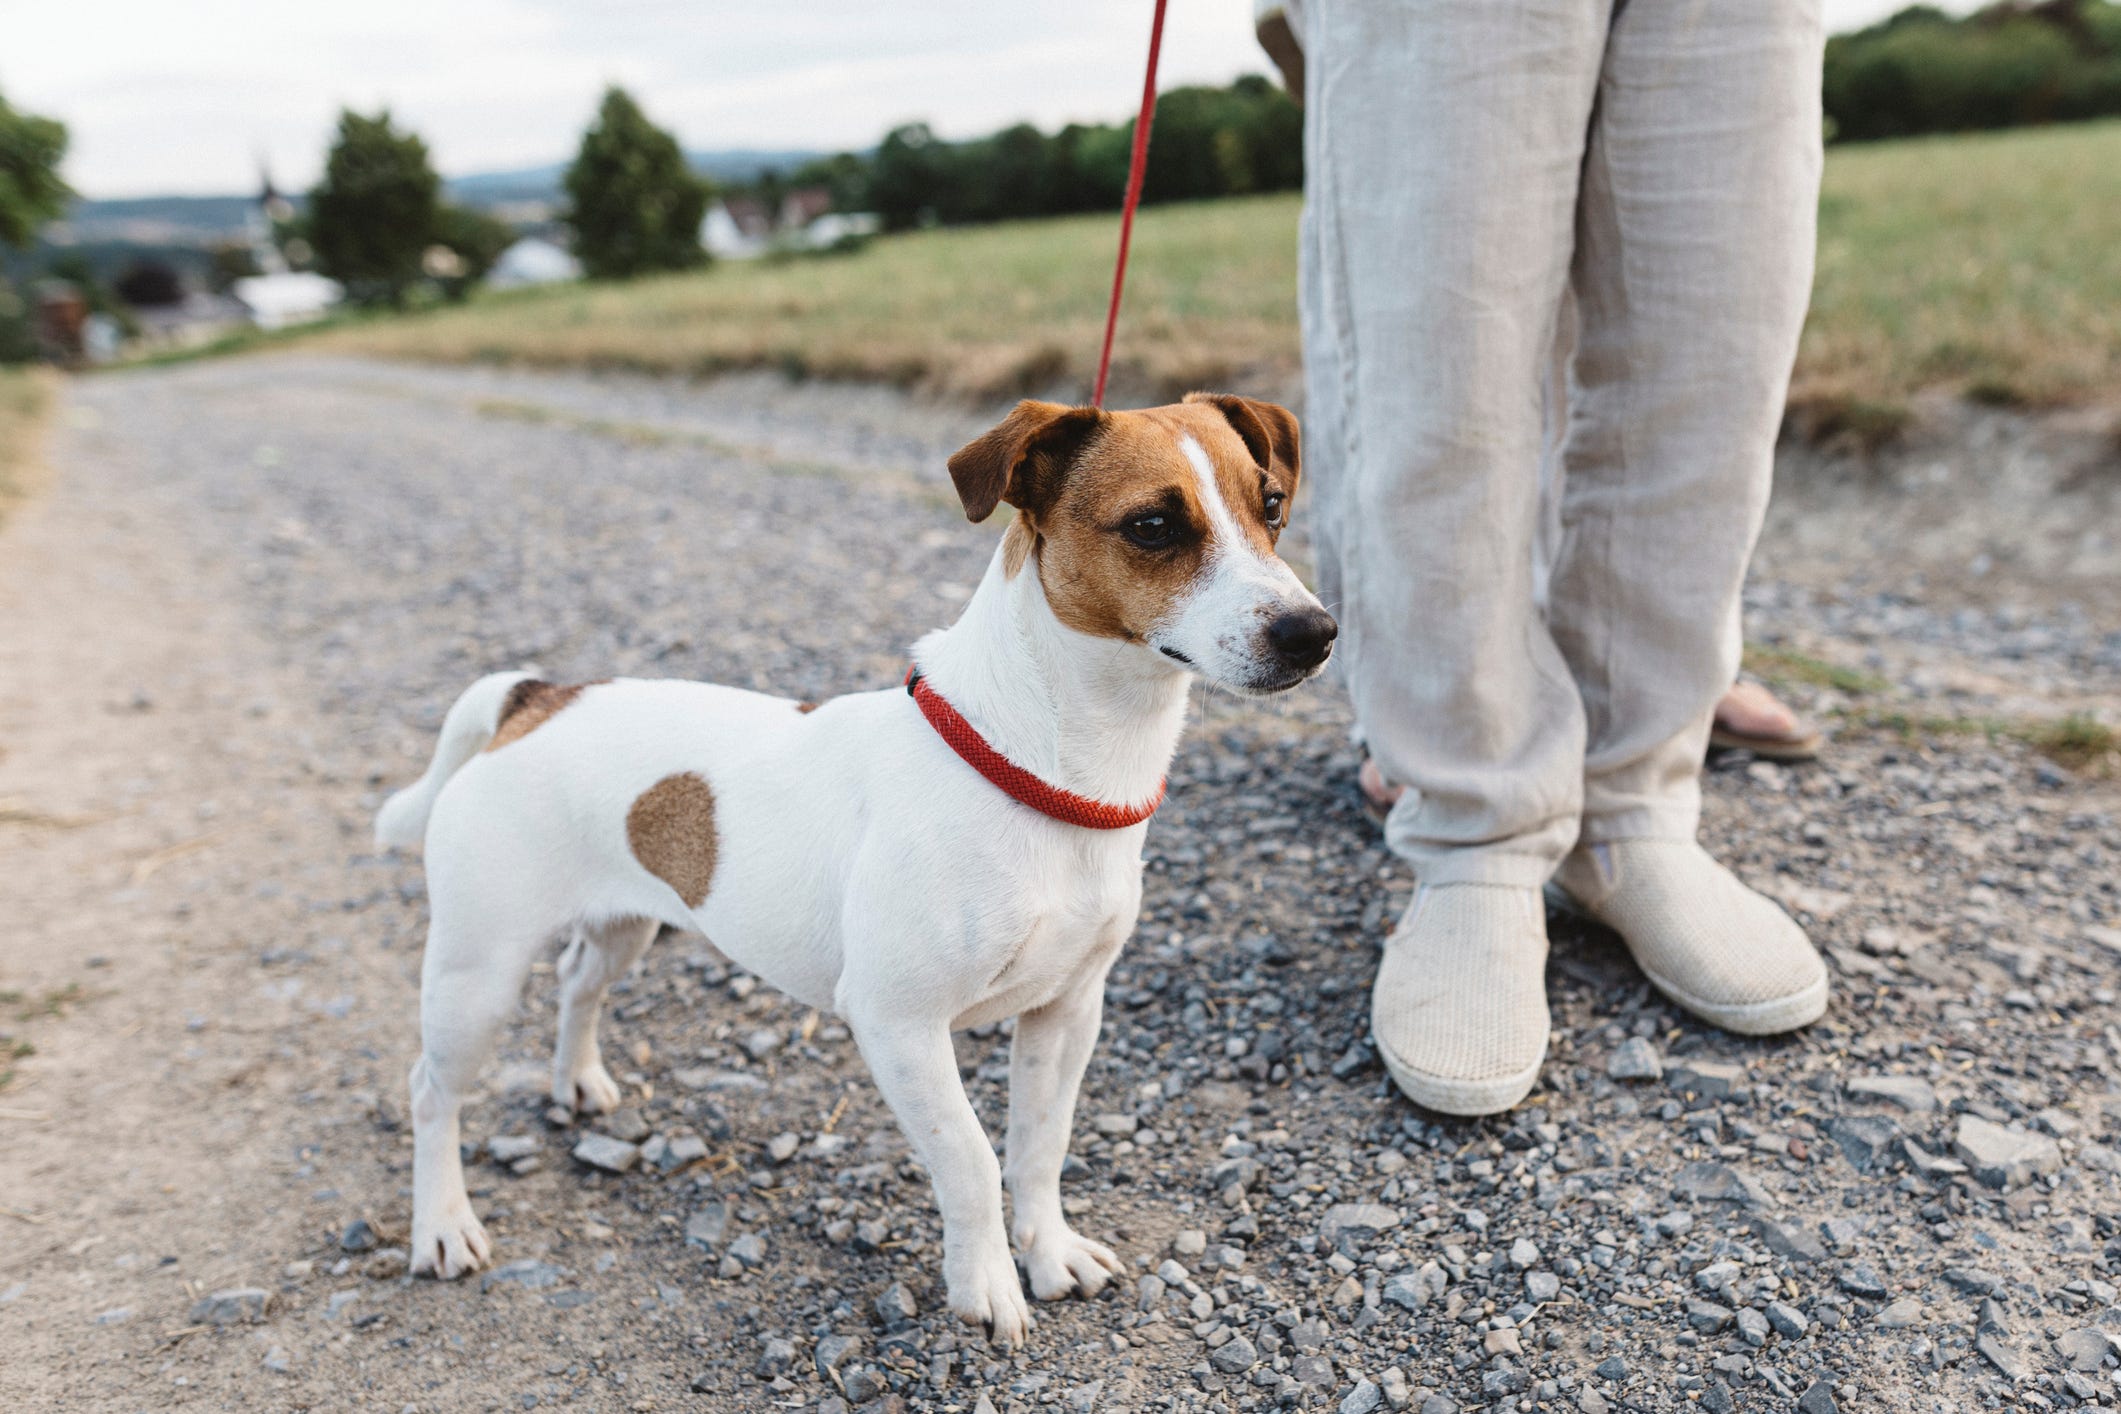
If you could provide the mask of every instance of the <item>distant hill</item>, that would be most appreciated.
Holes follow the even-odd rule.
[[[147,246],[209,245],[239,236],[254,198],[248,195],[172,196],[79,201],[70,212],[62,230],[51,233],[67,245],[117,242]],[[514,170],[476,173],[444,180],[450,199],[480,208],[529,203],[558,202],[564,162]],[[693,169],[720,182],[751,182],[767,170],[789,171],[826,153],[805,150],[720,149],[687,154]],[[290,194],[299,206],[301,194]]]

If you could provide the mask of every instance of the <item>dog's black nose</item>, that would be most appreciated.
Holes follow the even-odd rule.
[[[1270,621],[1266,630],[1268,642],[1277,658],[1291,668],[1306,670],[1315,667],[1327,658],[1338,631],[1335,619],[1321,607],[1313,606],[1281,614]]]

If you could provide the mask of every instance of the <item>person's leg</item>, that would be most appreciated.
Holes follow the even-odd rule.
[[[1738,670],[1741,585],[1768,495],[1774,445],[1809,290],[1820,162],[1820,22],[1817,3],[1745,7],[1700,0],[1624,0],[1615,16],[1585,167],[1573,286],[1581,317],[1564,457],[1563,541],[1551,588],[1548,621],[1580,689],[1587,724],[1582,843],[1563,871],[1564,886],[1622,931],[1653,978],[1695,1011],[1743,1030],[1775,1029],[1812,1020],[1825,1003],[1825,971],[1788,919],[1711,862],[1694,842],[1700,809],[1699,774],[1715,706]]]
[[[1306,7],[1307,262],[1304,318],[1310,377],[1308,459],[1321,477],[1322,581],[1342,624],[1345,672],[1361,729],[1387,778],[1408,787],[1387,820],[1387,842],[1413,863],[1423,892],[1386,949],[1372,1008],[1377,1043],[1396,1080],[1418,1101],[1458,1113],[1507,1108],[1534,1083],[1546,1040],[1544,926],[1536,892],[1573,841],[1580,804],[1583,726],[1574,685],[1532,602],[1532,552],[1539,502],[1541,380],[1567,275],[1583,146],[1606,37],[1605,8],[1575,0],[1496,0],[1471,6],[1350,0]]]

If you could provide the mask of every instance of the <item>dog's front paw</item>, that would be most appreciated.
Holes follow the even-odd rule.
[[[483,1267],[491,1258],[491,1242],[468,1203],[433,1220],[416,1216],[411,1243],[410,1269],[413,1274],[429,1273],[443,1280],[451,1280]]]
[[[1041,1233],[1025,1251],[1025,1262],[1033,1293],[1041,1300],[1056,1300],[1076,1293],[1092,1298],[1117,1274],[1124,1272],[1124,1264],[1108,1247],[1081,1236],[1063,1225],[1052,1238]]]
[[[1033,1321],[1013,1259],[1005,1249],[960,1264],[946,1263],[946,1280],[950,1310],[968,1322],[984,1326],[992,1343],[1022,1346]]]
[[[601,1061],[596,1061],[571,1075],[556,1077],[553,1089],[553,1098],[558,1104],[579,1114],[591,1115],[611,1112],[619,1107],[622,1097],[620,1087]]]

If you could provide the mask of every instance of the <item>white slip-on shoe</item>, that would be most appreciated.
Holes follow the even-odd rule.
[[[1579,846],[1564,862],[1555,880],[1566,900],[1618,933],[1649,980],[1681,1007],[1726,1030],[1747,1035],[1771,1035],[1798,1029],[1818,1019],[1826,1009],[1830,982],[1825,964],[1800,927],[1775,903],[1746,886],[1691,839],[1629,839]]]
[[[1541,894],[1536,888],[1455,883],[1422,888],[1385,947],[1373,991],[1372,1020],[1374,1042],[1389,1073],[1408,1098],[1431,1110],[1464,1117],[1500,1113],[1519,1103],[1535,1085],[1545,1057],[1551,1027],[1543,978],[1548,948]]]

